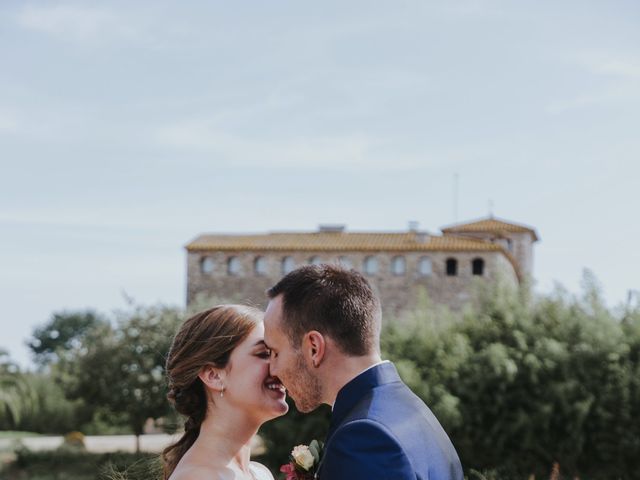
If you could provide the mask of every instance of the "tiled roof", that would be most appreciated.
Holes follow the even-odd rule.
[[[523,225],[499,219],[492,217],[476,221],[457,224],[442,228],[442,233],[482,233],[486,232],[491,233],[502,233],[506,232],[511,233],[530,233],[536,242],[539,238],[536,232],[533,228]]]
[[[488,251],[505,252],[499,245],[479,240],[452,235],[438,236],[430,236],[424,235],[424,240],[412,232],[394,233],[310,232],[308,233],[274,233],[250,235],[233,235],[205,234],[198,237],[185,246],[188,251],[335,251],[397,251],[401,252],[416,251],[440,251],[463,252]]]

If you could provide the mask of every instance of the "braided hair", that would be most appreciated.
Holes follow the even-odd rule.
[[[163,479],[167,480],[173,472],[182,457],[198,438],[201,425],[207,415],[208,396],[204,385],[198,376],[202,368],[210,364],[218,368],[224,368],[227,364],[234,348],[244,340],[262,318],[262,312],[252,307],[236,305],[220,305],[196,314],[184,322],[175,336],[167,358],[166,371],[169,390],[167,397],[176,410],[185,418],[184,433],[178,441],[165,449],[162,454],[163,466]]]

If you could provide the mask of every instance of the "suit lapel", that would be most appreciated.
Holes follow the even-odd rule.
[[[329,432],[325,443],[328,443],[332,435],[338,427],[357,404],[368,392],[377,387],[386,384],[401,381],[401,380],[394,365],[390,362],[384,362],[367,370],[356,377],[348,383],[339,391],[333,408],[330,425]]]
[[[384,362],[367,370],[356,377],[348,383],[338,392],[332,413],[329,431],[325,441],[325,448],[327,448],[331,438],[337,429],[343,422],[347,416],[364,396],[370,391],[375,388],[382,385],[401,381],[396,369],[394,365],[390,362]],[[321,459],[313,479],[321,478],[320,473],[324,457]]]

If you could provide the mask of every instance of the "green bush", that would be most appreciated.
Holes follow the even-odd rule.
[[[117,480],[124,477],[129,480],[159,479],[161,470],[158,455],[146,453],[137,454],[121,452],[97,454],[87,453],[77,449],[60,448],[56,450],[36,452],[25,449],[18,450],[16,460],[6,474],[11,478],[28,478],[32,480]]]
[[[328,432],[331,409],[325,405],[308,414],[302,414],[296,409],[293,401],[288,397],[289,410],[287,414],[263,425],[259,433],[265,444],[266,452],[262,455],[253,459],[266,465],[273,472],[279,472],[280,466],[288,462],[290,453],[293,447],[300,444],[308,444],[314,439],[323,441]]]
[[[396,362],[401,375],[413,390],[430,406],[452,438],[466,470],[493,471],[503,477],[526,478],[531,474],[545,479],[556,461],[568,477],[595,478],[640,478],[640,424],[637,420],[640,407],[639,369],[640,345],[640,315],[637,308],[626,312],[622,322],[605,307],[594,280],[587,275],[583,298],[573,298],[560,290],[550,296],[532,299],[523,291],[513,290],[498,283],[480,292],[475,304],[455,321],[441,322],[436,311],[428,308],[413,313],[403,320],[389,323],[383,334],[383,348],[387,356]]]
[[[24,405],[21,417],[17,423],[16,427],[21,430],[49,434],[61,434],[83,428],[83,422],[91,417],[85,413],[87,409],[81,401],[73,401],[66,398],[62,387],[49,376],[43,373],[35,373],[29,372],[22,375],[32,392],[30,401]]]

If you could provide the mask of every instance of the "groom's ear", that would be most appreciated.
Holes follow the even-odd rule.
[[[216,368],[214,365],[209,364],[202,367],[198,375],[198,376],[205,386],[217,392],[222,391],[225,387],[224,381],[225,379],[225,373],[223,369]]]
[[[305,335],[304,340],[305,352],[314,368],[317,368],[322,362],[325,355],[326,345],[326,341],[323,335],[319,331],[311,330]]]

